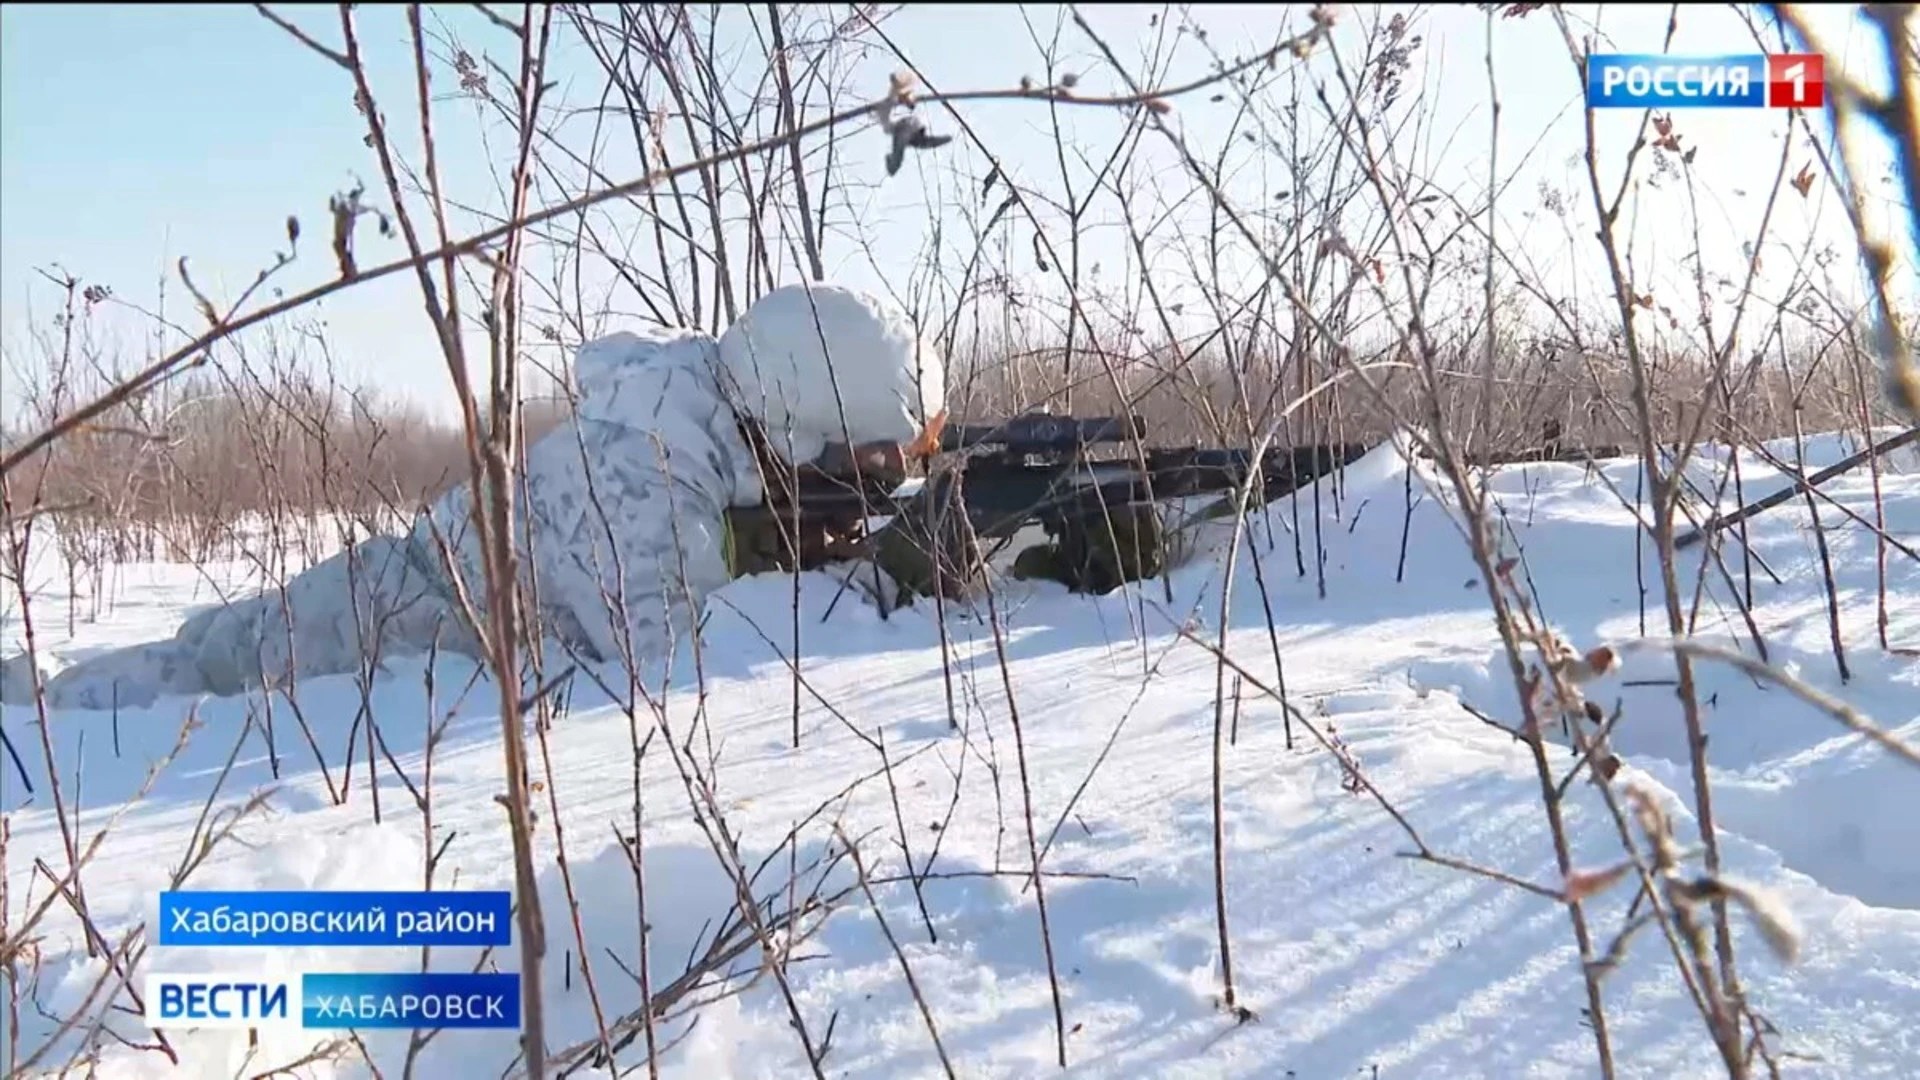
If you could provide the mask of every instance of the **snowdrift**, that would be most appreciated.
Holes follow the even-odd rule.
[[[787,867],[803,868],[793,895],[844,893],[850,869],[810,870],[840,827],[863,843],[876,904],[856,889],[809,932],[786,976],[814,1040],[834,1030],[826,1072],[851,1078],[938,1075],[938,1062],[885,921],[961,1075],[1016,1078],[1054,1072],[1054,1019],[1026,853],[1025,799],[1049,870],[1047,901],[1072,1075],[1091,1077],[1585,1077],[1595,1074],[1593,1036],[1565,909],[1504,883],[1403,857],[1412,841],[1374,802],[1347,791],[1339,764],[1247,681],[1224,680],[1231,736],[1221,755],[1226,904],[1243,1025],[1220,1010],[1211,785],[1215,660],[1171,629],[1188,622],[1211,638],[1230,587],[1226,651],[1253,676],[1274,682],[1277,651],[1293,707],[1344,743],[1432,850],[1550,888],[1559,884],[1531,755],[1492,725],[1517,718],[1477,573],[1428,468],[1386,450],[1255,517],[1231,582],[1217,548],[1160,581],[1089,599],[1047,583],[1007,583],[1000,595],[1001,642],[983,613],[951,604],[943,628],[924,606],[882,617],[825,575],[775,576],[730,581],[707,597],[702,686],[678,682],[665,707],[673,742],[711,765],[712,802],[698,812],[658,737],[635,773],[635,745],[656,718],[577,683],[535,759],[549,1043],[571,1064],[591,1056],[604,1019],[622,1072],[646,1067],[638,1031],[639,889],[624,835],[642,815],[648,958],[655,989],[677,977],[731,912],[735,894],[700,822],[722,815],[769,913],[788,904]],[[426,857],[444,846],[437,887],[502,887],[512,880],[498,805],[503,747],[472,661],[443,655],[428,693],[424,657],[396,658],[363,702],[350,676],[315,677],[297,689],[319,750],[262,723],[259,693],[200,703],[198,732],[140,801],[128,806],[193,703],[172,697],[119,716],[58,709],[48,725],[59,775],[85,770],[81,845],[116,819],[85,872],[89,915],[109,941],[157,918],[155,893],[201,835],[201,822],[272,784],[272,812],[248,816],[191,876],[201,888],[417,888]],[[1848,1078],[1920,1075],[1920,847],[1920,775],[1800,702],[1723,667],[1699,666],[1725,867],[1788,905],[1803,935],[1798,964],[1775,960],[1747,920],[1734,921],[1745,992],[1772,1025],[1786,1076]],[[1773,661],[1852,703],[1909,743],[1920,742],[1920,662],[1877,645],[1877,538],[1856,519],[1822,513],[1851,671],[1843,684],[1829,651],[1813,518],[1798,500],[1752,520],[1754,615]],[[1542,614],[1579,646],[1641,638],[1639,576],[1653,580],[1630,505],[1639,462],[1507,466],[1487,476]],[[699,996],[711,1003],[659,1025],[665,1077],[807,1075],[785,1001],[750,948]],[[1619,1077],[1724,1076],[1657,932],[1637,936],[1604,991]],[[1698,832],[1670,661],[1647,649],[1592,694],[1623,709],[1620,779],[1647,786],[1691,841]],[[171,1032],[180,1063],[106,1039],[98,1072],[109,1078],[260,1073],[310,1052],[323,1033]],[[85,953],[79,923],[57,904],[48,922],[36,1003],[54,1016],[79,1005],[108,967]],[[65,867],[63,831],[47,801],[10,787],[9,897],[27,898],[36,861]],[[1920,534],[1920,472],[1886,470],[1878,510],[1867,474],[1836,479],[1825,494],[1907,543]],[[515,1057],[512,1033],[447,1032],[425,1047],[416,1075],[500,1075]],[[1619,857],[1616,825],[1589,785],[1573,784],[1563,807],[1576,866],[1603,867]],[[1887,636],[1896,647],[1920,645],[1920,567],[1895,554],[1886,568]],[[290,951],[257,961],[281,968],[412,969],[417,950]],[[1709,573],[1698,636],[1753,649],[1732,600],[1742,569],[1730,552],[1733,585]],[[148,619],[185,601],[197,571],[132,567]],[[369,724],[380,732],[379,823],[372,818],[363,753],[342,796],[342,757]],[[231,953],[150,947],[135,969],[220,969],[239,963]],[[1626,925],[1632,892],[1621,888],[1589,905],[1600,948]],[[360,1033],[380,1076],[402,1073],[407,1033]],[[301,1069],[312,1078],[375,1076],[357,1052]],[[1749,499],[1786,481],[1757,457],[1741,462]],[[47,773],[27,724],[7,721],[32,777]],[[106,623],[49,644],[59,654],[127,632]],[[54,1036],[56,1021],[23,1009],[23,1046]],[[470,950],[434,950],[434,969],[467,970],[482,959]],[[1845,456],[1847,439],[1811,439],[1809,466]],[[411,796],[430,775],[433,816],[429,834]],[[117,1034],[141,1043],[137,1020],[111,1016]],[[1657,596],[1647,597],[1649,636],[1661,626]],[[452,723],[429,749],[428,724]]]

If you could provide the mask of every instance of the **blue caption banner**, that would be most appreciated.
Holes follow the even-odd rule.
[[[511,893],[502,891],[172,891],[161,893],[159,944],[166,946],[503,946],[511,943]]]
[[[400,1029],[471,1028],[517,1029],[521,1023],[520,976],[510,973],[427,972],[423,973],[311,973],[301,976],[301,1027],[308,1029]]]
[[[1592,108],[1764,108],[1767,104],[1768,70],[1764,54],[1709,56],[1687,56],[1648,54],[1592,54],[1587,61],[1587,103]]]

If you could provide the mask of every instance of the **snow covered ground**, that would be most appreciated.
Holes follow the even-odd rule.
[[[756,889],[784,911],[789,865],[805,870],[843,826],[876,879],[903,875],[900,829],[926,884],[877,883],[873,890],[959,1076],[1031,1077],[1054,1073],[1054,1017],[1033,890],[1017,874],[1029,857],[1009,684],[1047,870],[1046,898],[1073,1075],[1096,1077],[1594,1076],[1594,1049],[1569,921],[1562,906],[1510,885],[1407,858],[1407,835],[1299,729],[1289,752],[1280,707],[1244,686],[1234,742],[1223,753],[1228,918],[1244,1025],[1219,1009],[1210,798],[1215,659],[1170,629],[1188,617],[1216,632],[1222,559],[1214,555],[1145,585],[1095,600],[1020,582],[1002,591],[1007,679],[982,612],[949,611],[950,682],[930,607],[882,617],[823,575],[802,579],[800,692],[782,656],[793,635],[790,578],[736,581],[711,602],[704,647],[705,698],[677,689],[668,704],[674,739],[717,758],[716,801],[748,867],[770,860]],[[272,791],[190,875],[199,888],[420,888],[426,854],[444,845],[439,888],[507,887],[511,880],[497,711],[466,661],[441,659],[428,694],[422,660],[396,661],[364,698],[349,676],[314,680],[271,704],[275,780],[261,697],[201,701],[187,746],[130,806],[196,702],[50,717],[62,788],[82,850],[116,818],[84,873],[85,904],[109,941],[158,916],[156,895],[203,837],[255,793]],[[1309,573],[1296,572],[1291,504],[1276,505],[1254,529],[1274,636],[1244,547],[1235,576],[1227,651],[1252,674],[1270,681],[1277,638],[1290,700],[1339,737],[1434,852],[1558,887],[1532,757],[1461,704],[1508,723],[1518,718],[1483,593],[1458,532],[1418,476],[1403,581],[1395,581],[1406,513],[1405,465],[1388,449],[1347,470],[1339,502],[1323,491],[1326,598],[1313,580],[1312,493],[1299,496]],[[1701,673],[1726,868],[1781,895],[1805,935],[1797,966],[1776,961],[1745,918],[1735,924],[1749,999],[1775,1026],[1789,1076],[1920,1076],[1920,773],[1777,689],[1711,663]],[[534,746],[550,1045],[577,1046],[638,1006],[636,877],[622,840],[636,820],[632,726],[599,688],[577,682],[543,749]],[[1809,515],[1799,499],[1752,520],[1754,614],[1774,661],[1851,702],[1910,744],[1920,743],[1920,660],[1876,644],[1873,534],[1823,502],[1852,678],[1842,686],[1827,639],[1826,600]],[[1492,479],[1546,616],[1581,648],[1642,633],[1631,498],[1638,464],[1507,466]],[[785,976],[826,1076],[938,1076],[933,1041],[874,911],[856,888],[799,949]],[[641,779],[651,987],[670,984],[732,906],[732,889],[657,738]],[[1661,940],[1646,934],[1604,986],[1621,1077],[1724,1076]],[[776,981],[764,975],[748,989],[659,1026],[665,1076],[806,1076],[809,1071]],[[40,640],[56,665],[103,646],[164,636],[243,567],[124,566],[111,612],[66,637],[62,573],[43,564]],[[1629,779],[1652,785],[1691,838],[1693,798],[1670,659],[1642,650],[1592,692],[1627,712],[1614,738]],[[5,760],[7,915],[17,923],[68,863],[32,716],[9,706],[4,723],[36,786],[29,797]],[[110,1077],[251,1075],[302,1057],[323,1034],[264,1030],[250,1057],[244,1032],[173,1033],[180,1062],[105,1040],[98,1074]],[[150,947],[143,969],[413,969],[418,950],[222,952]],[[44,922],[38,997],[53,1016],[72,1011],[101,973],[65,903]],[[421,1050],[413,1076],[495,1076],[513,1063],[513,1033],[449,1032]],[[1580,865],[1613,863],[1620,843],[1594,788],[1574,784],[1567,825]],[[1892,551],[1887,562],[1889,639],[1920,649],[1920,564]],[[1920,461],[1909,449],[1882,479],[1887,531],[1920,545]],[[373,1032],[310,1075],[403,1075],[407,1033]],[[1745,635],[1727,582],[1710,572],[1698,634],[1724,643]],[[1865,468],[1826,485],[1827,496],[1872,521],[1871,480]],[[1624,923],[1625,887],[1590,907],[1603,944]],[[1742,458],[1748,499],[1783,483],[1762,459]],[[381,739],[376,823],[362,725],[370,715]],[[21,1049],[37,1048],[58,1024],[23,1007]],[[1650,552],[1644,553],[1647,629],[1665,626]],[[1809,469],[1854,447],[1836,436],[1809,445]],[[476,953],[440,949],[433,969],[469,970]],[[428,765],[427,717],[453,716]],[[643,1040],[617,1053],[620,1071],[646,1066]],[[1692,471],[1709,492],[1721,471],[1711,456]],[[431,792],[430,839],[409,786]],[[7,607],[3,651],[17,649],[18,612]],[[113,1029],[142,1042],[137,1016],[117,1016]],[[843,860],[825,891],[854,882]],[[516,970],[517,948],[485,961]],[[798,696],[801,748],[788,746]],[[1682,562],[1690,591],[1699,549]]]

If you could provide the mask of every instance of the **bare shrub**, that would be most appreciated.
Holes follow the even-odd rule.
[[[1889,297],[1891,247],[1854,216],[1875,277],[1865,301],[1834,285],[1834,261],[1800,250],[1783,284],[1760,288],[1755,256],[1711,290],[1645,286],[1630,255],[1626,182],[1658,168],[1703,249],[1684,122],[1647,118],[1652,135],[1610,157],[1588,131],[1574,183],[1541,202],[1575,249],[1604,268],[1582,305],[1566,302],[1524,258],[1500,214],[1520,156],[1494,107],[1472,175],[1440,183],[1411,152],[1439,121],[1411,73],[1422,46],[1418,25],[1308,9],[1250,55],[1223,55],[1189,11],[1155,13],[1145,57],[1127,61],[1077,7],[1026,20],[1033,67],[989,88],[938,88],[889,33],[892,11],[626,4],[506,9],[485,5],[431,29],[413,4],[389,28],[410,54],[406,79],[376,86],[361,50],[373,9],[263,14],[354,91],[378,188],[339,193],[302,254],[293,217],[287,247],[238,298],[217,305],[180,272],[204,326],[179,345],[120,357],[91,330],[112,291],[49,272],[62,312],[11,365],[29,387],[26,410],[0,445],[11,585],[22,598],[35,518],[51,522],[77,595],[111,596],[114,567],[132,561],[246,562],[278,588],[301,562],[407,519],[423,501],[464,489],[483,557],[451,586],[482,647],[501,758],[527,1013],[518,1068],[531,1077],[606,1065],[642,1038],[650,1074],[705,1004],[769,981],[812,1075],[828,1075],[838,1012],[806,1016],[788,977],[798,947],[836,909],[886,883],[911,883],[931,941],[921,885],[934,876],[946,824],[992,800],[996,874],[1034,889],[1059,1065],[1070,1036],[1047,908],[1048,848],[1107,757],[1103,749],[1064,808],[1037,803],[1001,607],[987,594],[994,672],[942,663],[956,764],[941,838],[917,858],[892,771],[939,741],[900,753],[807,679],[796,581],[790,626],[758,630],[791,674],[794,754],[804,703],[871,750],[874,764],[781,835],[745,839],[731,824],[699,632],[691,704],[669,706],[631,647],[608,663],[545,654],[534,553],[519,551],[526,447],[574,415],[566,353],[629,317],[718,331],[768,287],[865,260],[946,354],[955,419],[983,421],[1034,408],[1144,415],[1155,442],[1256,447],[1409,440],[1438,479],[1405,499],[1440,502],[1470,551],[1521,714],[1485,718],[1518,742],[1535,775],[1558,880],[1540,883],[1432,847],[1339,735],[1290,702],[1267,582],[1286,573],[1272,525],[1291,513],[1294,573],[1326,590],[1324,528],[1352,518],[1339,479],[1252,518],[1252,484],[1234,492],[1227,573],[1245,556],[1261,591],[1271,664],[1231,655],[1226,589],[1213,642],[1137,587],[1126,594],[1142,694],[1176,645],[1213,656],[1213,879],[1223,1012],[1249,1021],[1254,993],[1232,970],[1225,757],[1236,751],[1241,686],[1268,697],[1338,766],[1341,787],[1391,818],[1428,866],[1498,881],[1565,910],[1601,1074],[1633,1055],[1607,1027],[1606,979],[1636,932],[1654,926],[1727,1075],[1740,1079],[1772,1064],[1772,1027],[1743,987],[1728,906],[1763,918],[1783,955],[1793,938],[1767,898],[1721,874],[1694,660],[1771,672],[1752,608],[1756,587],[1743,530],[1716,533],[1697,568],[1679,560],[1680,536],[1742,481],[1733,453],[1703,487],[1689,466],[1710,453],[1792,437],[1781,471],[1803,471],[1806,431],[1876,432],[1902,415],[1904,323]],[[1673,643],[1703,870],[1685,870],[1673,820],[1615,777],[1611,717],[1583,695],[1614,646],[1559,639],[1478,464],[1485,455],[1546,443],[1642,459],[1638,490],[1615,492],[1654,556],[1642,588],[1642,637],[1690,638],[1708,593],[1742,611],[1756,658]],[[559,697],[575,679],[597,684],[629,726],[632,812],[614,831],[635,880],[638,1009],[609,1008],[607,971],[587,940],[550,752]],[[454,424],[339,381],[324,339],[287,323],[305,305],[380,277],[410,275],[454,389]],[[733,894],[704,949],[666,980],[648,961],[647,852],[662,790],[691,816]],[[370,690],[379,657],[367,657],[340,787],[313,745],[334,801],[346,801],[354,759],[401,774],[428,841],[423,883],[444,881],[434,829],[433,746],[464,700],[425,675],[430,734],[416,783],[386,747]],[[590,990],[595,1037],[570,1048],[546,1045],[541,961],[557,947]],[[64,807],[43,692],[35,685],[42,769],[60,817],[66,865],[35,868],[84,924],[87,847]],[[1862,199],[1823,150],[1824,194],[1785,138],[1767,151],[1775,174],[1756,246],[1783,199]],[[1564,811],[1590,784],[1618,832],[1618,863],[1576,866]],[[1500,102],[1492,27],[1508,18],[1552,19],[1565,38],[1571,84],[1591,47],[1556,7],[1488,4],[1487,103]],[[488,136],[490,176],[446,176],[438,150],[456,112]],[[851,793],[883,781],[902,867],[844,815]],[[69,1020],[94,1046],[138,953],[90,936],[119,982]],[[29,971],[49,900],[22,923],[0,902],[0,966]],[[997,116],[1046,119],[1043,160],[1014,160]],[[892,924],[881,925],[942,1063],[941,1027]],[[1621,882],[1638,886],[1646,913],[1609,928],[1589,902]],[[875,217],[885,182],[921,195],[926,229]],[[1914,753],[1843,702],[1808,698],[1905,761]],[[546,69],[562,48],[583,59],[600,86],[566,89]],[[318,283],[265,302],[255,290],[297,265]],[[1091,262],[1096,230],[1122,237],[1117,270]],[[1230,116],[1218,129],[1180,123],[1203,100]],[[537,881],[551,864],[565,904],[542,911]],[[246,724],[279,766],[271,712]],[[1554,730],[1578,752],[1570,768],[1549,751]],[[665,761],[665,788],[642,783],[643,763]],[[1829,569],[1835,666],[1845,653]],[[276,693],[305,728],[297,686]],[[1920,73],[1893,80],[1910,107]],[[622,625],[625,598],[601,598]]]

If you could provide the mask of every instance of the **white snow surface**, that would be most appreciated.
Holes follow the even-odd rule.
[[[749,867],[771,859],[755,890],[783,907],[785,867],[818,857],[839,821],[877,879],[933,864],[920,898],[902,882],[874,884],[877,913],[857,889],[798,951],[786,978],[829,1077],[940,1076],[931,1038],[877,915],[899,943],[959,1076],[1054,1075],[1054,1021],[1034,894],[1017,873],[1028,862],[1022,772],[1048,871],[1109,877],[1048,877],[1046,901],[1074,1077],[1581,1077],[1598,1075],[1569,921],[1559,904],[1490,879],[1403,857],[1411,841],[1374,801],[1343,791],[1339,765],[1252,687],[1224,678],[1234,739],[1222,752],[1227,913],[1238,999],[1257,1016],[1239,1025],[1219,1008],[1210,768],[1217,681],[1213,657],[1170,631],[1178,620],[1218,633],[1223,553],[1218,546],[1171,576],[1092,599],[1046,584],[1007,583],[1000,595],[1006,674],[982,612],[948,609],[949,682],[931,609],[881,616],[823,574],[801,579],[799,691],[792,668],[791,579],[764,575],[713,592],[702,637],[703,695],[684,672],[666,706],[674,743],[715,758],[715,800]],[[46,728],[79,848],[101,841],[82,878],[94,926],[112,942],[146,924],[135,970],[187,970],[416,969],[419,950],[218,950],[151,947],[159,892],[205,834],[256,793],[267,798],[188,878],[199,888],[419,888],[426,854],[444,845],[438,888],[510,887],[496,693],[465,658],[446,656],[394,658],[363,698],[350,675],[304,680],[298,720],[283,697],[169,698],[112,713],[57,709]],[[1432,851],[1551,887],[1559,883],[1531,755],[1462,706],[1510,724],[1516,709],[1476,571],[1425,465],[1409,466],[1387,446],[1331,481],[1285,500],[1258,516],[1232,579],[1227,651],[1270,684],[1277,644],[1291,701],[1343,741]],[[1703,662],[1715,807],[1727,870],[1778,895],[1805,936],[1796,966],[1773,958],[1747,919],[1734,921],[1747,995],[1773,1025],[1787,1076],[1920,1076],[1920,773],[1780,690]],[[635,726],[604,692],[579,682],[543,742],[529,736],[547,953],[542,975],[552,1047],[593,1043],[598,1023],[634,1011],[640,918],[627,848],[636,816]],[[1749,521],[1755,618],[1773,661],[1851,702],[1909,745],[1920,741],[1920,661],[1877,646],[1875,536],[1830,503],[1817,502],[1833,564],[1851,679],[1838,679],[1811,516],[1798,498]],[[1642,636],[1637,560],[1658,580],[1632,525],[1637,462],[1503,467],[1489,479],[1545,615],[1580,647]],[[640,771],[651,986],[671,983],[733,896],[657,735]],[[1659,936],[1645,932],[1604,988],[1620,1077],[1724,1076]],[[246,566],[124,565],[110,611],[66,635],[64,572],[48,557],[37,565],[37,634],[51,666],[168,629]],[[740,993],[659,1025],[662,1076],[783,1077],[809,1073],[778,986],[765,976]],[[1620,779],[1649,785],[1689,839],[1697,835],[1679,711],[1660,652],[1639,650],[1593,694],[1623,705]],[[16,926],[68,864],[34,718],[10,706],[3,724],[35,784],[31,797],[3,758],[8,919]],[[250,1076],[301,1057],[328,1033],[264,1030],[250,1057],[244,1032],[169,1032],[177,1066],[159,1052],[101,1040],[98,1076]],[[44,917],[36,997],[51,1016],[74,1009],[103,971],[66,903]],[[440,1032],[421,1053],[415,1076],[498,1076],[513,1063],[514,1033]],[[1613,863],[1620,841],[1593,787],[1574,783],[1564,811],[1577,865]],[[1910,452],[1879,476],[1886,531],[1910,547],[1920,540],[1920,464]],[[1887,553],[1886,634],[1896,646],[1920,647],[1920,566]],[[1752,648],[1730,600],[1745,585],[1739,550],[1728,550],[1732,583],[1709,569],[1698,636]],[[1873,480],[1864,468],[1822,489],[1838,505],[1874,522]],[[382,1076],[401,1076],[407,1033],[361,1034]],[[1617,889],[1588,906],[1603,945],[1624,923],[1631,890]],[[374,1076],[356,1049],[294,1075]],[[1749,500],[1785,483],[1759,457],[1742,458]],[[1854,444],[1838,435],[1809,441],[1807,468],[1839,460]],[[23,1053],[46,1041],[58,1023],[23,1006]],[[194,709],[198,725],[177,757],[136,797]],[[1708,452],[1690,474],[1711,493],[1727,454]],[[434,949],[433,969],[470,970],[474,950]],[[642,1039],[618,1053],[621,1071],[646,1068]],[[17,649],[19,611],[7,606],[0,642]],[[368,788],[367,723],[384,747]],[[1657,591],[1647,597],[1647,634],[1665,626]],[[144,1043],[137,1017],[117,1015],[114,1030]],[[81,1036],[71,1032],[41,1066],[55,1067]],[[1325,596],[1314,573],[1316,535],[1324,546]],[[431,795],[430,831],[408,786]],[[1681,559],[1689,587],[1700,567],[1698,548]],[[485,962],[516,971],[517,947]]]

